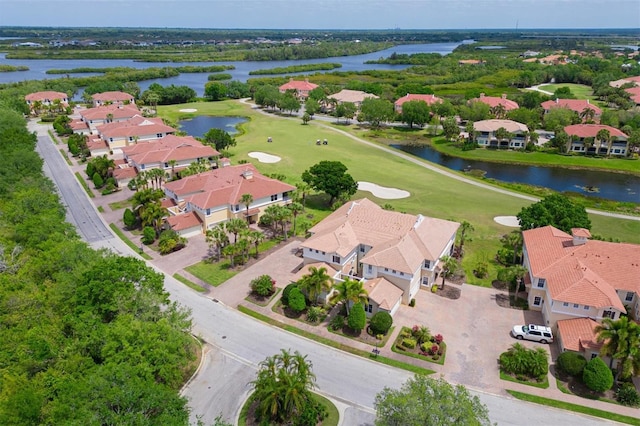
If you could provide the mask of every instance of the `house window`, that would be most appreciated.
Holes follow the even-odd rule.
[[[236,204],[234,207],[234,209],[236,212],[240,210],[240,205]]]
[[[424,268],[429,269],[430,267],[430,260],[425,260],[424,263]]]
[[[385,267],[385,269],[384,267],[385,272],[389,272],[389,269]]]
[[[140,167],[141,169],[145,169],[145,164],[141,164]]]
[[[592,353],[590,359],[592,359],[596,358],[597,354],[596,353]]]
[[[372,265],[367,265],[368,272],[370,273],[374,272],[373,271]]]
[[[563,306],[566,307],[570,306],[569,305],[569,303],[567,302],[563,302]]]
[[[211,214],[211,209],[209,208],[207,209],[206,210],[206,214],[207,216]]]
[[[541,278],[537,280],[539,281],[538,282],[537,287],[539,288],[543,288],[546,282],[546,280],[542,278]]]
[[[156,136],[158,138],[162,138],[163,134],[162,136],[162,133],[157,133]]]
[[[400,275],[403,276],[404,276],[404,272],[400,272]]]
[[[589,306],[587,305],[586,305],[582,308],[585,310],[589,310]]]
[[[365,248],[364,245],[361,245],[360,248],[360,252],[363,253],[365,252]]]
[[[396,270],[392,270],[392,273],[395,274],[396,272]]]
[[[272,195],[271,194],[271,199],[272,203],[273,201],[277,201],[278,197],[278,195],[276,194]]]
[[[625,301],[629,301],[628,302],[632,301],[634,296],[634,292],[627,292],[625,299]]]
[[[372,313],[373,308],[372,304],[367,304],[369,305],[365,305],[365,311],[369,313]]]
[[[133,137],[129,137],[129,141],[133,141],[134,140]]]
[[[603,318],[611,318],[612,320],[615,319],[615,312],[610,310],[605,310],[603,313]]]
[[[422,284],[424,285],[428,285],[429,283],[429,277],[425,276],[423,276],[422,279]]]
[[[164,164],[164,168],[168,168],[169,167],[169,163],[165,162]]]
[[[579,304],[573,304],[573,308],[577,309],[578,307],[579,309]]]
[[[335,255],[331,258],[333,258],[333,263],[340,263],[341,260],[339,256],[335,256]]]
[[[541,298],[540,296],[536,296],[535,298],[534,296],[534,306],[540,306],[541,302]]]

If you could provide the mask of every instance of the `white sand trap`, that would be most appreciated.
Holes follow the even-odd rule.
[[[378,198],[385,199],[397,199],[409,197],[410,193],[407,191],[394,188],[384,187],[373,183],[367,182],[358,182],[358,189],[361,190],[370,192]]]
[[[280,161],[281,161],[281,157],[261,152],[252,152],[248,153],[249,157],[257,159],[259,162],[264,163],[276,163]]]
[[[519,222],[516,216],[497,216],[493,218],[496,223],[497,223],[505,226],[519,228],[520,226]]]
[[[190,113],[197,112],[197,109],[189,108],[185,109],[181,109],[178,111],[183,112]]]

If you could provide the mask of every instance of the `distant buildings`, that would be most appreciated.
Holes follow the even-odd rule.
[[[279,89],[280,93],[284,93],[290,90],[294,91],[298,99],[305,100],[309,96],[309,92],[318,87],[318,84],[310,83],[307,78],[303,81],[292,79],[291,77],[290,81],[280,86]]]
[[[426,104],[430,106],[434,104],[442,101],[442,99],[438,97],[433,94],[408,94],[395,101],[394,106],[395,112],[402,115],[402,106],[405,102],[412,101],[422,101],[426,103]]]

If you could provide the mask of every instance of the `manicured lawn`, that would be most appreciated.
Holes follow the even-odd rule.
[[[221,263],[208,263],[204,261],[201,261],[185,268],[186,271],[212,286],[216,287],[236,275],[238,271],[229,269],[229,263],[223,260]]]
[[[203,293],[207,291],[202,287],[194,283],[181,275],[177,273],[173,275],[173,279],[174,278],[182,283],[195,290],[201,293]]]
[[[564,87],[568,87],[573,95],[578,99],[586,99],[593,100],[597,99],[593,95],[593,90],[590,86],[578,84],[568,83],[564,83],[560,84],[547,84],[539,86],[540,89],[554,93],[558,88]]]
[[[87,183],[83,178],[79,172],[76,172],[75,175],[81,185],[87,193],[88,194],[90,198],[94,198],[95,196],[94,192],[90,189]]]
[[[129,207],[131,207],[131,198],[128,199],[114,202],[109,204],[110,209],[113,211]]]
[[[494,223],[493,218],[500,215],[514,215],[530,202],[521,199],[479,188],[444,176],[356,141],[332,129],[325,123],[313,121],[308,125],[303,125],[301,120],[267,116],[237,101],[219,102],[203,102],[159,107],[159,114],[174,121],[183,116],[192,114],[179,113],[179,109],[194,108],[202,115],[231,115],[248,117],[249,121],[241,125],[244,133],[237,137],[237,146],[232,148],[230,154],[233,165],[242,159],[251,162],[264,174],[282,173],[292,185],[300,181],[302,172],[322,160],[340,160],[348,167],[348,171],[356,181],[366,181],[409,191],[411,196],[403,199],[391,200],[380,199],[365,191],[358,191],[352,199],[366,197],[380,204],[389,204],[398,211],[460,221],[467,220],[476,228],[472,235],[473,240],[465,245],[468,255],[463,262],[468,278],[478,258],[489,259],[490,268],[496,268],[491,262],[500,245],[498,238],[512,229]],[[633,221],[595,217],[593,233],[623,241],[640,242],[640,221]],[[283,159],[277,163],[267,164],[261,163],[247,155],[250,151],[260,151],[279,156]],[[311,202],[307,205],[312,208],[314,222],[329,214],[328,206]],[[491,276],[482,280],[469,277],[469,282],[489,286]],[[327,138],[329,145],[316,146],[314,140]],[[266,143],[267,137],[272,137],[274,143]],[[343,126],[338,126],[342,131],[347,129]]]

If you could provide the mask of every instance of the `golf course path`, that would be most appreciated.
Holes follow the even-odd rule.
[[[401,158],[412,163],[440,174],[474,186],[511,196],[535,202],[541,201],[539,198],[507,190],[502,188],[496,187],[480,182],[465,177],[429,162],[403,153],[393,149],[370,142],[349,133],[345,131],[316,121],[313,124],[341,134],[353,140],[384,152]],[[588,213],[592,214],[636,221],[640,221],[640,216],[633,216],[591,209],[585,209]],[[300,118],[296,116],[288,117],[277,116],[264,111],[251,103],[248,98],[240,99],[240,102],[251,105],[256,110],[270,117],[293,120]]]

